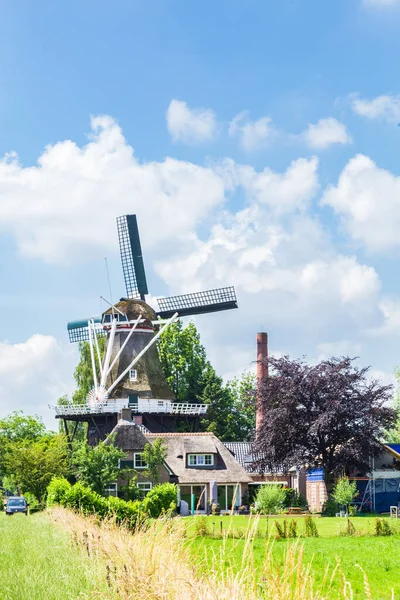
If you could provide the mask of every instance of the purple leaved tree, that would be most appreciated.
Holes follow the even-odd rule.
[[[263,415],[262,422],[257,433],[256,454],[262,457],[258,462],[262,470],[271,472],[292,467],[324,468],[328,488],[334,475],[353,472],[366,473],[370,467],[370,457],[383,449],[380,440],[384,430],[390,428],[396,420],[396,411],[388,406],[392,393],[392,386],[384,386],[368,377],[368,368],[358,368],[350,357],[332,358],[311,366],[300,360],[292,360],[287,356],[280,358],[268,358],[269,376],[260,381],[257,396],[257,404]]]

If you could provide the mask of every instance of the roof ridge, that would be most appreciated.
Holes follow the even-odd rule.
[[[188,437],[189,436],[194,436],[198,437],[203,436],[213,436],[215,435],[211,432],[166,432],[162,433],[158,432],[148,432],[150,433],[145,433],[146,436],[161,436],[159,437],[165,436],[169,437],[184,436]]]

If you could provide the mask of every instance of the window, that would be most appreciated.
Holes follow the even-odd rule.
[[[129,374],[130,380],[131,381],[136,381],[137,379],[137,371],[135,369],[131,369],[130,372],[130,376]]]
[[[112,483],[110,483],[105,486],[104,491],[107,496],[117,496],[118,487],[116,482]]]
[[[134,465],[135,469],[144,469],[148,467],[148,464],[144,461],[142,453],[135,453],[134,456]]]
[[[214,464],[214,455],[212,454],[189,454],[188,457],[188,465],[191,466],[213,466]]]
[[[152,489],[152,483],[150,482],[138,482],[137,485],[137,487],[140,491],[140,495],[143,499],[145,497],[148,492]]]

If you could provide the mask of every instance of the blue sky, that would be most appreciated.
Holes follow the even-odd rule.
[[[132,211],[138,215],[150,291],[154,295],[191,291],[228,284],[236,286],[241,309],[225,315],[199,317],[196,321],[210,357],[221,374],[230,377],[250,367],[255,357],[255,335],[260,328],[269,331],[271,351],[316,359],[335,354],[355,355],[385,381],[391,381],[393,369],[399,361],[400,297],[398,278],[400,208],[399,151],[400,94],[398,76],[400,0],[266,0],[202,2],[160,1],[13,2],[0,0],[0,254],[1,293],[0,298],[0,413],[5,414],[16,408],[42,414],[49,425],[54,421],[47,405],[73,389],[72,372],[78,354],[67,342],[66,321],[100,312],[99,294],[108,295],[104,259],[107,255],[115,297],[124,294],[114,217]]]

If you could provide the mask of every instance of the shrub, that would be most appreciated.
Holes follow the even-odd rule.
[[[304,533],[305,537],[319,537],[317,527],[315,521],[311,516],[307,516],[304,520],[305,528]]]
[[[336,500],[331,497],[324,503],[324,505],[322,511],[323,515],[326,516],[335,516],[339,511],[339,505],[336,501]]]
[[[274,523],[277,530],[277,538],[280,539],[286,539],[287,537],[287,523],[286,518],[281,524],[280,522],[275,520]]]
[[[288,537],[291,538],[296,538],[297,536],[297,522],[293,519],[289,522],[289,526]]]
[[[207,518],[206,516],[200,516],[195,518],[195,536],[199,537],[200,536],[204,536],[202,537],[209,535],[209,532]]]
[[[28,492],[27,492],[23,494],[23,495],[29,505],[29,510],[31,514],[40,510],[40,505],[37,499],[32,493]]]
[[[159,516],[168,512],[172,512],[176,510],[177,491],[175,485],[170,483],[166,483],[155,486],[151,489],[143,500],[143,506],[144,512],[153,518],[157,518]]]
[[[53,478],[47,488],[47,506],[51,506],[55,504],[63,504],[63,500],[66,494],[72,486],[65,478]]]
[[[280,484],[265,484],[260,486],[256,497],[255,506],[257,510],[263,514],[267,514],[268,515],[281,512],[283,507],[286,496],[286,493]]]
[[[376,518],[375,521],[375,535],[378,536],[388,536],[392,535],[392,531],[390,526],[386,519]]]
[[[156,518],[169,510],[174,510],[176,506],[176,487],[172,484],[163,484],[152,489],[143,502],[137,501],[125,501],[116,497],[104,497],[79,482],[72,486],[66,479],[55,479],[48,485],[48,506],[60,504],[77,512],[79,511],[86,515],[94,514],[101,518],[113,517],[117,523],[124,523],[129,527],[134,527],[140,516]]]

